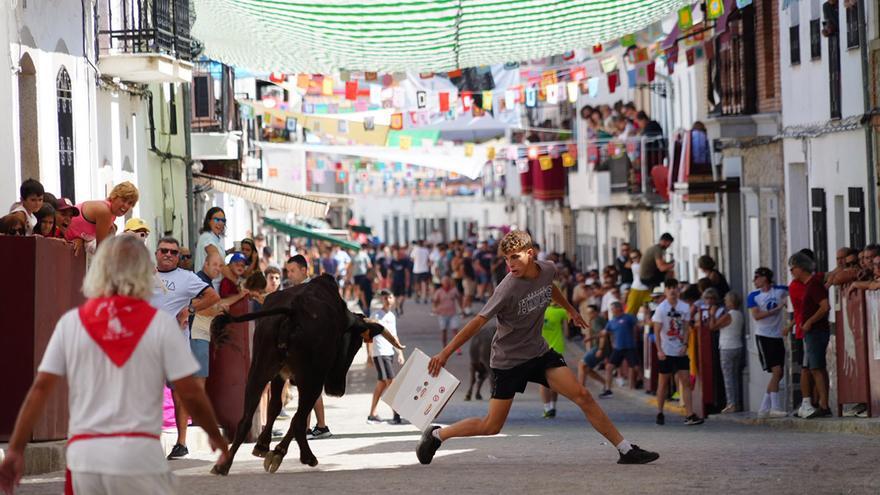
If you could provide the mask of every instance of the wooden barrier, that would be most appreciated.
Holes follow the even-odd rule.
[[[865,336],[866,325],[865,310],[865,294],[863,290],[842,287],[841,292],[847,296],[842,299],[841,308],[836,311],[835,335],[837,400],[837,415],[841,416],[844,404],[863,403],[868,403],[869,393],[868,383],[869,379],[867,364],[867,348]]]
[[[71,246],[61,241],[39,237],[0,236],[0,251],[8,262],[4,268],[6,278],[0,289],[0,307],[7,322],[4,331],[0,332],[0,376],[4,377],[3,399],[0,403],[0,441],[7,441],[11,434],[18,411],[32,383],[46,347],[57,322],[65,312],[80,305],[84,300],[81,290],[86,264],[84,254],[74,255]],[[36,423],[31,441],[59,440],[66,438],[68,423],[67,385],[54,392],[47,403],[45,411]]]

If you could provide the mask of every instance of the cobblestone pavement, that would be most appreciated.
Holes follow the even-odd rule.
[[[227,478],[209,475],[212,455],[202,452],[171,464],[179,477],[181,494],[308,493],[318,489],[326,493],[649,493],[829,493],[880,494],[880,443],[876,437],[841,434],[804,433],[708,420],[704,425],[688,427],[680,423],[674,413],[667,413],[667,426],[654,425],[654,411],[642,402],[619,395],[600,402],[629,441],[662,454],[657,463],[641,466],[617,466],[617,452],[589,427],[576,407],[562,400],[556,420],[544,420],[536,386],[532,385],[517,399],[501,436],[452,440],[442,446],[431,466],[419,465],[414,452],[419,433],[411,426],[369,425],[365,423],[375,378],[372,368],[363,368],[364,355],[356,358],[345,398],[326,398],[328,423],[335,436],[310,443],[321,464],[314,469],[299,464],[295,445],[276,474],[264,473],[261,460],[250,456],[251,445],[243,445]],[[429,315],[428,306],[409,302],[398,324],[401,340],[411,348],[418,347],[430,355],[441,349],[434,318]],[[437,421],[447,423],[486,412],[486,401],[465,402],[460,389]],[[60,493],[63,476],[59,473],[27,479],[20,493]],[[464,382],[467,378],[467,352],[451,359],[448,368]],[[379,416],[389,417],[391,412],[383,403]],[[489,396],[488,382],[482,393]]]

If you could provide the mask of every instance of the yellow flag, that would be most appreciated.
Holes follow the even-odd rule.
[[[487,160],[494,160],[494,159],[496,155],[496,151],[494,146],[491,146],[487,147]]]
[[[474,150],[474,144],[472,143],[465,143],[464,153],[466,157],[470,157],[473,156]]]
[[[485,110],[492,110],[492,98],[493,94],[492,91],[482,91],[482,108]]]
[[[322,94],[328,96],[332,95],[334,86],[332,78],[327,77],[325,76],[322,83]]]
[[[540,156],[539,161],[540,168],[545,171],[548,170],[552,169],[552,161],[551,157],[547,155],[542,155],[544,156]]]
[[[562,163],[564,167],[569,167],[574,166],[575,162],[571,154],[567,152],[561,154],[562,159]]]
[[[412,137],[410,136],[400,136],[399,139],[399,145],[400,149],[407,150],[411,148],[412,142]]]

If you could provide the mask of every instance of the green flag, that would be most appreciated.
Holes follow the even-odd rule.
[[[710,20],[718,19],[720,17],[724,14],[724,4],[723,0],[708,0],[707,5],[707,18]]]
[[[635,46],[636,42],[635,34],[627,34],[620,39],[620,42],[621,46],[626,48],[628,47]]]
[[[680,31],[684,32],[690,29],[693,25],[693,20],[691,8],[690,6],[686,6],[678,11],[678,25]]]

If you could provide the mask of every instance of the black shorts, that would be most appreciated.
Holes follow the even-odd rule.
[[[377,380],[387,380],[395,378],[394,356],[374,356],[372,361],[377,372]]]
[[[394,280],[392,284],[392,292],[394,296],[398,297],[407,295],[406,292],[406,285],[404,281],[398,281]]]
[[[688,356],[666,356],[666,359],[662,360],[658,360],[658,372],[662,374],[672,374],[678,371],[689,371],[690,367],[690,364]]]
[[[430,281],[431,277],[431,276],[430,272],[425,272],[423,273],[414,273],[414,278],[416,283],[426,282]]]
[[[760,360],[763,370],[771,372],[773,367],[779,366],[784,368],[785,358],[785,352],[784,339],[756,335],[756,342]]]
[[[640,365],[638,352],[634,349],[616,349],[612,351],[609,361],[615,367],[619,366],[625,359],[630,367],[634,367]]]
[[[537,383],[547,387],[546,370],[566,366],[563,356],[553,350],[549,350],[545,354],[508,369],[493,369],[492,398],[505,400],[514,398],[515,394],[524,392],[528,382]]]

